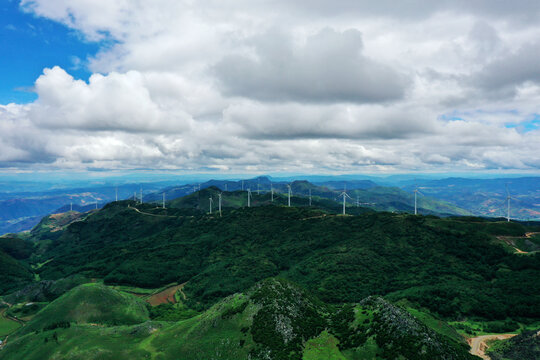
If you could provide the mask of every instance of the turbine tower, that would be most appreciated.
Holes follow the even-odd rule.
[[[343,197],[343,203],[342,214],[345,215],[346,215],[346,197],[351,198],[346,192],[346,187],[344,187],[344,191],[337,197]]]
[[[414,191],[414,201],[415,199],[414,208],[414,214],[417,215],[417,194],[420,194],[424,196],[424,194],[419,191],[417,185],[414,186],[416,186]]]
[[[242,186],[241,190],[244,191],[244,180],[242,180]]]
[[[165,192],[163,192],[163,197],[162,208],[165,209]]]
[[[312,200],[311,187],[309,190],[309,206],[313,205],[312,204]]]
[[[143,204],[143,196],[142,185],[140,188],[140,204]]]
[[[257,189],[257,195],[260,195],[260,185],[259,180],[258,178]]]
[[[509,184],[506,184],[506,188],[507,198],[506,196],[507,204],[507,221],[510,222],[510,201],[512,198],[509,192],[508,185]]]
[[[271,202],[275,201],[274,200],[274,192],[272,182],[271,184]]]
[[[252,194],[251,195],[251,191],[248,187],[247,194],[247,203],[248,205],[246,206],[250,207],[250,202]]]
[[[211,196],[209,199],[209,213],[212,214],[212,210],[213,200]]]
[[[218,205],[219,215],[221,218],[222,214],[222,193],[219,193],[218,196]]]
[[[118,187],[115,187],[115,201],[118,202]]]
[[[291,185],[289,184],[287,184],[288,190],[288,205],[290,208],[291,204]]]
[[[70,206],[70,210],[72,213],[73,209],[73,204],[71,201]]]

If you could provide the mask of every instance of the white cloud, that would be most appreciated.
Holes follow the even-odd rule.
[[[86,81],[76,80],[61,67],[46,68],[34,85],[39,99],[30,105],[0,105],[0,167],[88,168],[148,168],[217,169],[235,171],[377,171],[498,169],[538,169],[540,165],[540,134],[524,127],[540,113],[540,76],[537,70],[540,4],[535,1],[508,2],[496,1],[385,1],[343,0],[336,2],[313,0],[280,1],[212,0],[203,3],[190,0],[121,1],[89,0],[22,0],[23,10],[60,22],[82,34],[89,41],[108,40],[95,57],[77,60],[75,66],[86,66],[95,73]]]

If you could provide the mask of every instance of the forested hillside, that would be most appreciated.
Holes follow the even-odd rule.
[[[522,236],[527,229],[518,223],[492,222],[475,218],[449,219],[386,213],[369,213],[353,216],[337,216],[319,209],[276,206],[264,206],[223,211],[223,216],[204,214],[191,209],[153,209],[151,205],[141,205],[136,210],[130,202],[111,203],[86,219],[72,224],[43,250],[37,261],[44,263],[36,272],[43,279],[57,279],[76,274],[102,279],[109,284],[123,284],[144,287],[154,287],[172,282],[188,282],[185,291],[193,308],[204,309],[227,295],[247,289],[259,280],[280,275],[302,284],[329,303],[356,302],[370,295],[382,295],[394,300],[407,299],[445,317],[478,316],[488,319],[504,319],[509,317],[540,319],[540,257],[537,253],[526,255],[514,255],[498,243],[494,235]]]

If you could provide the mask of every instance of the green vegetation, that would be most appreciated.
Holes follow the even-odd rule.
[[[192,309],[187,308],[186,306],[181,303],[172,304],[168,303],[164,304],[161,304],[154,307],[148,306],[149,315],[152,320],[161,321],[178,321],[188,319],[195,316],[199,313]]]
[[[191,318],[174,322],[160,321],[147,321],[130,325],[93,324],[81,320],[80,316],[57,318],[46,326],[38,317],[45,313],[51,318],[58,312],[61,304],[65,314],[80,314],[78,293],[87,293],[87,306],[96,302],[117,304],[119,293],[114,290],[104,291],[103,285],[84,285],[74,289],[45,308],[25,328],[39,321],[41,329],[30,332],[21,330],[10,336],[9,342],[0,353],[0,359],[19,360],[36,360],[46,358],[87,359],[149,359],[170,360],[179,358],[188,360],[201,359],[230,359],[309,360],[328,359],[345,360],[368,359],[395,359],[398,351],[407,359],[424,359],[473,360],[465,347],[427,328],[405,311],[379,298],[368,298],[360,304],[336,307],[322,302],[305,290],[283,279],[266,279],[244,293],[232,295],[223,299],[204,312]],[[110,311],[100,306],[95,306],[101,313],[100,318],[111,316]],[[91,293],[100,290],[100,301]]]
[[[406,308],[406,310],[417,319],[425,325],[436,332],[442,335],[452,339],[457,342],[465,343],[465,339],[459,334],[459,332],[443,320],[438,318],[431,314],[426,310],[421,311],[410,307]]]
[[[137,205],[132,201],[117,202],[76,221],[59,217],[54,228],[47,219],[29,236],[0,241],[0,268],[8,275],[0,280],[0,290],[10,315],[26,320],[25,326],[11,334],[0,359],[38,359],[42,356],[79,359],[176,359],[181,353],[185,359],[265,359],[400,359],[472,359],[460,334],[477,335],[487,333],[514,332],[537,325],[540,318],[540,253],[516,254],[500,245],[503,238],[523,239],[526,233],[538,230],[532,225],[472,218],[444,218],[387,213],[355,208],[352,216],[339,216],[339,205],[329,199],[315,198],[313,206],[290,207],[267,204],[269,195],[254,195],[252,208],[235,208],[245,193],[229,192],[222,216],[207,213],[197,197],[209,195],[202,191],[179,200],[166,210],[150,204]],[[152,307],[143,302],[154,294],[155,305],[168,299],[172,302]],[[276,203],[285,202],[285,197],[276,196]],[[446,323],[450,319],[457,332]]]
[[[6,311],[6,315],[15,318],[20,319],[26,321],[30,319],[34,315],[46,306],[49,303],[43,302],[39,302],[35,303],[24,303],[18,304],[10,307]]]
[[[493,360],[510,360],[533,359],[540,359],[540,338],[536,331],[528,331],[507,340],[498,340],[491,343],[487,353],[491,358]]]
[[[0,283],[0,294],[4,293],[4,294],[22,287],[32,282],[33,280],[33,275],[29,268],[25,263],[18,261],[6,253],[2,250],[0,250],[0,272],[1,276]]]
[[[191,309],[202,310],[230,294],[243,291],[262,279],[279,275],[301,284],[328,303],[355,302],[375,293],[393,300],[408,299],[416,307],[423,307],[445,319],[475,316],[487,320],[504,320],[508,318],[540,319],[540,285],[536,279],[540,277],[540,255],[520,256],[509,253],[493,241],[496,233],[523,235],[528,229],[521,224],[474,221],[384,213],[367,213],[355,216],[339,216],[314,208],[292,208],[277,206],[265,206],[224,211],[223,216],[198,214],[180,209],[153,210],[152,205],[143,205],[139,210],[154,216],[139,213],[128,207],[128,201],[109,205],[85,220],[73,223],[43,253],[38,261],[52,260],[35,270],[42,279],[58,279],[75,274],[81,274],[88,278],[102,278],[106,284],[154,288],[164,284],[189,282],[184,289]]]
[[[150,319],[144,302],[131,295],[119,292],[99,284],[83,284],[71,290],[51,303],[36,315],[19,333],[22,334],[60,327],[68,326],[72,323],[79,324],[115,325],[128,325],[140,323]]]
[[[21,327],[21,324],[16,321],[10,319],[6,317],[5,316],[5,309],[1,309],[3,310],[0,310],[0,340],[4,339],[5,336],[10,334],[12,333],[20,327]]]
[[[90,282],[90,280],[80,275],[75,275],[55,280],[44,280],[32,283],[17,291],[3,297],[6,302],[13,304],[35,302],[49,302],[57,298],[71,289],[81,284]]]
[[[337,346],[338,340],[332,335],[327,331],[323,331],[319,336],[308,341],[305,346],[302,359],[305,360],[346,360],[346,358],[339,350]]]

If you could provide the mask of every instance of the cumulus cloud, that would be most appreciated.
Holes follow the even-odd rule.
[[[406,77],[390,67],[368,58],[362,54],[363,47],[361,33],[357,30],[352,29],[341,32],[326,28],[306,38],[305,43],[294,45],[290,39],[276,34],[267,34],[254,40],[254,52],[251,56],[231,55],[224,58],[214,67],[224,90],[229,94],[271,101],[348,102],[368,103],[396,100],[403,97],[408,82]]]
[[[21,0],[21,9],[68,26],[86,39],[103,45],[96,55],[77,62],[94,73],[87,79],[75,79],[62,67],[46,68],[34,84],[38,100],[26,105],[0,104],[0,167],[77,168],[112,168],[119,169],[148,168],[253,172],[278,171],[448,171],[494,169],[538,170],[540,166],[540,130],[530,125],[540,112],[540,74],[538,70],[540,4],[536,1],[395,1],[342,0],[335,2],[312,0],[281,1],[213,0],[202,3],[189,0],[119,1],[92,0]]]

